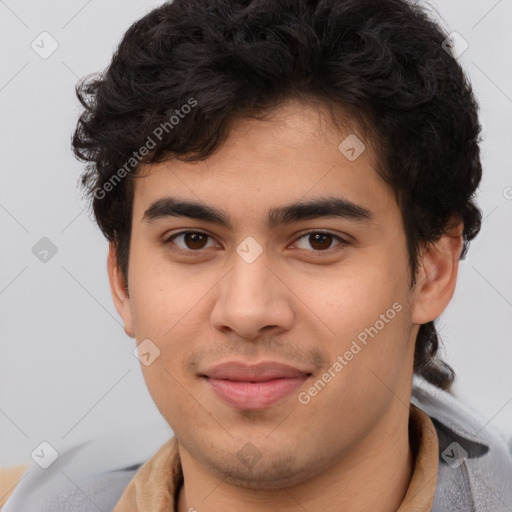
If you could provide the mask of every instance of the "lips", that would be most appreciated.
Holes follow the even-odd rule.
[[[256,365],[249,365],[244,363],[234,362],[228,362],[216,366],[203,372],[205,376],[215,379],[251,382],[261,382],[281,378],[288,378],[301,377],[309,373],[285,364],[274,362],[262,362]]]
[[[260,409],[268,407],[274,404],[290,394],[310,377],[311,373],[282,363],[266,361],[255,365],[250,365],[239,362],[227,362],[201,372],[201,376],[205,378],[207,382],[216,395],[229,405],[238,409]]]

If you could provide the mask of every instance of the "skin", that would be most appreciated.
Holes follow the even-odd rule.
[[[199,512],[276,510],[283,511],[397,511],[411,479],[413,462],[408,435],[409,406],[412,385],[414,345],[419,325],[439,317],[454,293],[462,241],[462,225],[455,225],[444,237],[422,249],[417,285],[411,292],[406,241],[400,210],[390,189],[376,173],[377,162],[370,143],[356,161],[348,161],[337,146],[352,130],[335,128],[323,110],[299,101],[287,101],[264,120],[242,118],[235,123],[226,142],[216,154],[201,162],[168,161],[143,168],[135,185],[127,294],[113,245],[109,248],[108,269],[114,303],[124,322],[125,332],[139,343],[148,337],[162,351],[151,365],[141,366],[150,394],[178,440],[185,481],[179,495],[178,511],[184,512],[193,507]],[[263,360],[278,361],[310,371],[313,375],[296,391],[272,407],[256,411],[238,410],[219,399],[197,372],[215,364],[234,359],[253,363]],[[339,218],[316,218],[267,229],[267,210],[303,199],[313,199],[328,195],[347,198],[373,212],[372,224]],[[144,212],[155,201],[167,196],[198,201],[222,209],[232,218],[233,230],[205,221],[181,217],[162,218],[150,223],[143,221]],[[374,324],[396,302],[403,307],[307,405],[299,402],[298,393],[309,389],[350,346],[359,333]],[[250,235],[264,251],[250,264],[237,254],[236,247]],[[256,447],[261,457],[251,468],[236,456],[248,441]],[[181,236],[164,242],[186,228],[211,235],[198,245]],[[349,242],[345,244],[332,237],[318,247],[305,233],[329,232]],[[172,248],[188,251],[188,256],[177,254]]]

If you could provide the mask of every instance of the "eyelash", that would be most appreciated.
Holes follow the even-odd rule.
[[[164,246],[172,243],[175,247],[171,250],[177,254],[189,256],[195,253],[202,252],[202,249],[192,250],[184,250],[175,246],[173,239],[179,236],[189,234],[200,234],[212,239],[213,237],[207,233],[196,230],[186,230],[175,233],[164,240]],[[295,239],[295,242],[307,236],[314,234],[328,235],[331,236],[340,243],[333,248],[322,250],[315,250],[299,249],[304,251],[321,254],[327,253],[332,255],[332,252],[341,249],[335,249],[339,246],[348,245],[347,241],[339,236],[329,232],[323,231],[310,231],[300,235],[299,237]]]

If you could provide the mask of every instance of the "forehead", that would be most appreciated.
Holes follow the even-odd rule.
[[[377,214],[394,203],[392,192],[376,171],[378,162],[370,144],[348,119],[342,119],[339,126],[334,126],[327,112],[307,104],[293,102],[282,106],[263,119],[243,118],[234,121],[226,141],[216,152],[204,161],[186,162],[175,159],[141,168],[135,181],[134,200],[134,218],[141,220],[149,207],[166,196],[188,199],[231,211],[230,217],[249,212],[259,216],[264,210],[266,217],[270,204],[278,206],[295,202],[336,195]]]

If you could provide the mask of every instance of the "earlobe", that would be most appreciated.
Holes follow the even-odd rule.
[[[463,248],[463,225],[459,222],[446,230],[437,242],[429,243],[423,249],[419,261],[419,268],[415,290],[415,299],[413,309],[413,322],[420,325],[434,320],[440,316],[449,303],[454,293],[457,279],[459,259]]]
[[[131,309],[131,304],[128,290],[125,285],[125,281],[120,270],[117,259],[116,250],[112,241],[109,246],[109,251],[107,261],[107,267],[111,293],[115,308],[123,320],[124,324],[124,330],[127,335],[133,338],[135,337],[133,326],[133,321]]]

